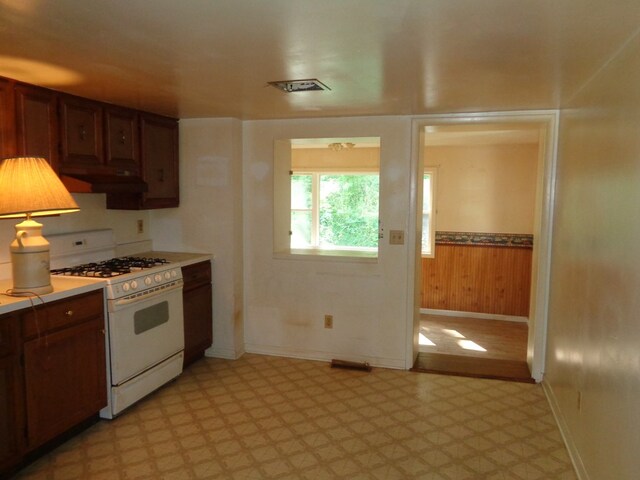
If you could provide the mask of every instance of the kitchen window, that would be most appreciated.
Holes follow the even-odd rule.
[[[276,141],[274,179],[274,252],[295,255],[316,255],[348,257],[377,257],[379,230],[379,137],[355,138],[302,139]]]

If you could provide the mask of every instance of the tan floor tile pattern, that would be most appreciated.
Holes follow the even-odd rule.
[[[573,480],[577,479],[540,385],[525,384],[382,369],[367,372],[333,369],[321,362],[246,354],[240,360],[204,359],[193,365],[180,377],[112,421],[101,421],[19,473],[16,478],[34,480],[230,479],[235,480],[289,479],[316,480],[328,479],[373,480],[413,479],[436,480]]]

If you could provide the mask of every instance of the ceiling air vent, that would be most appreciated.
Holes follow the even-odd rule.
[[[305,79],[303,80],[296,80],[276,81],[268,82],[268,84],[287,93],[324,90],[330,90],[330,88],[318,80],[316,79]]]

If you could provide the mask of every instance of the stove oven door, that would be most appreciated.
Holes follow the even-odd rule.
[[[184,349],[182,286],[151,295],[121,306],[116,305],[109,308],[109,336],[112,386],[119,385],[154,366]]]

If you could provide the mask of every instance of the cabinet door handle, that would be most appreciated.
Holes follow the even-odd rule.
[[[73,310],[68,310],[64,312],[65,316],[69,317],[73,316],[74,313]]]
[[[122,130],[118,133],[120,133],[120,142],[121,144],[125,144],[126,142],[126,136],[124,130]]]
[[[84,125],[82,123],[79,127],[79,136],[80,140],[85,140],[86,136],[86,129]]]

